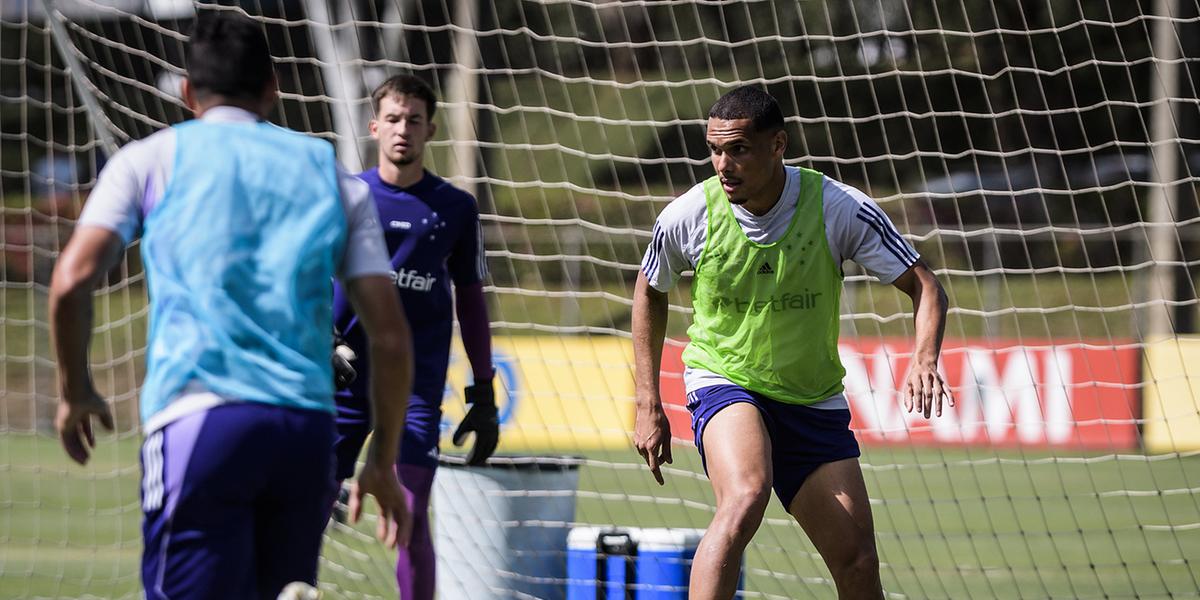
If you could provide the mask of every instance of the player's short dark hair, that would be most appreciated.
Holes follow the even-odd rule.
[[[775,98],[760,88],[750,85],[746,85],[735,89],[723,95],[714,103],[707,117],[728,120],[750,119],[755,132],[767,131],[774,132],[784,129],[784,119],[778,103]]]
[[[196,95],[219,95],[231,98],[248,99],[258,98],[274,76],[274,67],[262,27],[246,16],[229,10],[200,11],[193,27],[187,51],[187,76]]]
[[[402,74],[391,77],[378,86],[372,94],[372,100],[374,111],[378,114],[382,100],[390,96],[410,96],[423,100],[427,107],[427,118],[432,119],[436,111],[437,103],[437,98],[431,87],[423,80],[411,74]]]

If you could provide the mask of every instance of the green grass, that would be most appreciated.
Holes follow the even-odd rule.
[[[1200,548],[1200,457],[1075,457],[1013,451],[870,448],[863,459],[876,519],[885,586],[892,595],[912,598],[1195,597],[1199,578],[1193,575]],[[54,376],[47,326],[44,288],[11,283],[0,295],[0,357],[0,598],[136,597],[140,546],[136,419],[133,391],[139,378],[146,319],[140,283],[98,296],[92,357],[99,391],[117,402],[121,438],[103,437],[94,462],[84,469],[69,464],[52,438],[19,432],[46,431],[53,408]],[[954,308],[946,333],[951,337],[1090,338],[1113,339],[1131,336],[1133,283],[1117,274],[943,278]],[[592,454],[581,472],[575,519],[580,523],[703,528],[711,517],[712,495],[693,448],[679,447],[665,488],[656,487],[632,451]],[[493,320],[509,324],[498,334],[525,334],[569,324],[628,332],[631,282],[617,281],[585,287],[586,297],[567,297],[535,290],[561,289],[561,264],[545,263],[519,273],[516,283],[491,297]],[[773,503],[747,557],[747,589],[775,598],[834,597],[827,573],[799,528]],[[337,527],[328,534],[321,578],[334,597],[391,596],[392,557],[362,528]],[[911,335],[911,320],[893,317],[910,309],[907,299],[888,286],[852,282],[843,300],[843,336]],[[681,338],[689,321],[685,312],[674,312],[668,334]],[[671,304],[684,308],[690,301],[686,284],[672,292]],[[974,313],[1004,307],[1030,310],[984,317]],[[585,253],[600,255],[604,240],[585,239]],[[582,281],[599,281],[594,277],[584,265]]]
[[[1158,598],[1194,596],[1197,589],[1195,561],[1200,555],[1200,508],[1193,490],[1200,485],[1200,457],[1075,457],[1010,451],[877,448],[866,451],[863,463],[876,521],[885,587],[893,597],[924,598]],[[93,462],[85,469],[69,464],[52,438],[8,433],[0,438],[0,598],[79,597],[135,597],[140,547],[137,438],[102,437]],[[593,454],[581,472],[576,522],[654,527],[704,527],[711,516],[712,496],[693,449],[679,446],[664,488],[656,487],[632,451]],[[746,589],[773,597],[834,597],[824,567],[799,529],[774,500],[747,556]],[[327,534],[321,578],[334,597],[389,596],[393,555],[374,542],[365,528],[338,527]]]
[[[10,283],[0,293],[0,411],[0,428],[22,431],[50,425],[52,404],[57,392],[53,350],[50,340],[46,289],[40,286]],[[96,296],[94,307],[94,330],[90,354],[94,382],[100,394],[114,401],[119,425],[124,431],[136,428],[135,401],[136,383],[141,380],[147,323],[144,294],[139,284],[122,284]]]

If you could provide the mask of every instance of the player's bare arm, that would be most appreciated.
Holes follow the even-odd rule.
[[[412,346],[410,329],[391,280],[386,276],[377,275],[352,279],[346,282],[347,294],[366,332],[371,364],[393,366],[393,368],[371,370],[370,398],[374,429],[365,464],[354,485],[350,500],[351,520],[358,521],[365,495],[373,495],[380,506],[381,517],[376,535],[391,547],[408,542],[412,522],[406,500],[395,473],[394,464],[399,451],[412,384]]]
[[[49,299],[51,333],[58,361],[60,402],[55,421],[63,446],[70,458],[80,464],[85,464],[95,443],[90,417],[95,416],[105,428],[111,431],[115,426],[107,404],[94,389],[88,363],[88,351],[93,319],[93,292],[105,275],[120,261],[124,244],[117,234],[104,228],[83,226],[76,231],[63,251],[53,273]]]
[[[659,378],[662,351],[668,317],[668,295],[655,289],[649,283],[644,273],[639,271],[635,289],[632,317],[632,330],[635,360],[635,391],[636,397],[634,443],[659,484],[663,486],[664,482],[660,469],[662,464],[672,462],[670,425],[662,405],[659,387]]]
[[[954,399],[949,387],[938,370],[938,364],[945,327],[948,302],[946,293],[934,274],[921,260],[894,281],[893,285],[908,295],[912,300],[914,309],[915,335],[914,353],[902,390],[906,410],[919,412],[928,418],[933,414],[941,417],[944,400],[950,407],[954,406]]]

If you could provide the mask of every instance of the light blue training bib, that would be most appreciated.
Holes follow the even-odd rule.
[[[330,364],[332,279],[343,255],[348,227],[338,188],[334,151],[330,143],[266,123],[219,123],[192,121],[176,126],[176,154],[172,175],[162,198],[146,217],[141,248],[149,286],[150,320],[146,376],[141,394],[142,423],[166,408],[191,381],[220,397],[334,413],[332,374]]]

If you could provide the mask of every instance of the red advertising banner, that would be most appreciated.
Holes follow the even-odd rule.
[[[838,346],[846,370],[845,391],[853,416],[851,425],[862,444],[973,445],[1114,450],[1137,446],[1138,386],[1141,379],[1138,349],[1131,341],[1097,343],[1047,340],[945,340],[940,367],[956,398],[956,407],[944,408],[942,417],[928,419],[905,411],[899,391],[911,357],[911,339],[847,340]],[[690,417],[685,408],[682,354],[683,343],[667,344],[663,357],[662,392],[675,438],[691,439]]]

